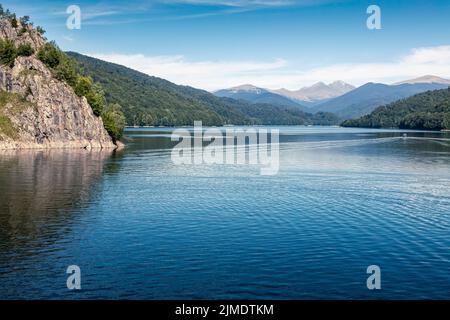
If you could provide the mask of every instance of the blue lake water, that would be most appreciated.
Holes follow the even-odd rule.
[[[175,165],[171,160],[172,143],[169,128],[127,129],[127,149],[114,153],[103,151],[40,151],[0,152],[0,299],[67,299],[101,298],[146,299],[429,299],[450,299],[450,133],[292,126],[280,128],[280,167],[277,175],[261,176],[259,165]],[[66,288],[66,267],[77,264],[81,269],[81,291],[71,291]],[[381,269],[381,290],[368,290],[366,267],[377,264]]]

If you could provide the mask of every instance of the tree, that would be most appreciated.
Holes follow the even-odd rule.
[[[86,98],[92,109],[95,115],[99,116],[102,114],[104,107],[106,103],[105,98],[102,92],[95,87],[97,86],[93,86],[90,91],[86,96]]]
[[[26,15],[24,16],[19,19],[22,25],[25,26],[29,24],[30,18],[30,17]]]
[[[18,26],[18,22],[17,18],[15,14],[12,14],[11,18],[10,22],[11,20],[11,24],[13,28],[17,28]]]
[[[3,65],[7,65],[13,68],[15,59],[17,56],[17,50],[12,40],[7,39],[5,40],[0,40],[0,63]]]
[[[41,47],[39,51],[37,56],[39,60],[40,60],[46,65],[51,68],[55,68],[59,65],[62,58],[61,57],[62,53],[61,52],[56,46],[54,43],[46,43],[45,45]]]
[[[40,26],[37,26],[36,29],[37,32],[42,35],[45,34],[46,31]]]
[[[123,134],[123,131],[126,125],[126,119],[123,113],[120,105],[116,104],[111,104],[106,107],[101,116],[103,120],[104,126],[107,131],[112,138],[114,142],[115,142],[121,138]]]
[[[17,49],[17,55],[20,56],[30,56],[34,54],[34,50],[31,46],[30,44],[21,44]]]
[[[61,55],[60,59],[60,63],[54,69],[55,76],[58,80],[62,80],[67,82],[72,88],[76,86],[77,82],[78,75],[76,70],[77,66],[75,61],[69,57],[65,55]]]
[[[85,96],[91,91],[92,87],[92,80],[90,77],[80,76],[79,76],[76,83],[74,90],[77,95],[80,96]]]

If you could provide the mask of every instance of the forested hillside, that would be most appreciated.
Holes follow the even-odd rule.
[[[227,98],[217,97],[206,91],[186,86],[180,86],[160,78],[150,76],[122,66],[86,56],[77,53],[69,52],[68,54],[76,60],[85,75],[92,77],[94,81],[100,83],[105,93],[105,97],[109,103],[116,103],[121,106],[126,117],[128,125],[151,126],[169,126],[192,125],[195,120],[202,120],[205,125],[244,124],[275,124],[279,125],[292,124],[339,124],[339,119],[331,113],[321,113],[314,115],[303,112],[297,108],[267,104],[254,104],[244,101]]]
[[[370,114],[357,119],[343,121],[342,126],[351,127],[389,128],[394,127],[406,129],[435,130],[450,129],[450,89],[445,89],[429,91],[415,95],[409,98],[400,100],[385,106],[379,107]]]
[[[312,111],[332,112],[344,119],[350,119],[357,118],[369,114],[379,106],[388,104],[403,99],[410,97],[416,94],[428,91],[447,88],[448,85],[440,83],[418,83],[410,84],[408,83],[396,85],[389,85],[378,83],[368,83],[343,95],[313,107]]]

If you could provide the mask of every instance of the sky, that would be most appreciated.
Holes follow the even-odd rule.
[[[285,88],[293,90],[321,81],[327,83],[339,80],[358,86],[368,82],[391,83],[430,74],[450,79],[450,1],[416,0],[379,1],[339,0],[152,0],[105,1],[16,0],[2,2],[3,6],[22,16],[29,15],[34,23],[43,27],[49,40],[54,40],[62,48],[124,65],[153,76],[157,76],[179,84],[187,85],[212,91],[244,84],[250,84],[271,89]],[[79,6],[81,13],[81,29],[69,29],[66,23],[70,15],[66,11],[71,4]],[[367,13],[369,5],[377,5],[381,11],[381,29],[368,29],[366,21],[372,15]]]

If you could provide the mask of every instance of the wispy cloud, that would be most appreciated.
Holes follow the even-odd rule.
[[[216,16],[226,15],[239,13],[243,13],[249,11],[249,9],[241,8],[233,8],[231,9],[227,9],[194,14],[174,15],[166,15],[154,16],[150,15],[148,16],[144,15],[139,17],[122,17],[124,18],[117,17],[113,19],[100,19],[88,21],[83,24],[88,25],[118,25],[140,23],[150,22],[165,21],[175,21],[195,19]]]
[[[74,38],[66,35],[61,37],[63,38],[62,39],[69,42],[73,42],[74,40]]]
[[[170,4],[184,4],[200,6],[219,6],[249,8],[272,8],[277,7],[300,6],[314,6],[326,4],[331,3],[339,3],[346,2],[352,0],[159,0],[163,3]]]
[[[189,61],[180,55],[174,56],[147,56],[140,54],[129,55],[119,54],[87,54],[99,59],[123,65],[150,75],[156,76],[170,80],[180,84],[188,85],[201,88],[210,89],[220,88],[226,83],[231,83],[237,78],[250,76],[272,71],[277,70],[286,66],[286,61],[280,59],[276,59],[266,62],[240,61]]]
[[[211,0],[162,0],[163,3],[174,3],[196,5],[209,5],[218,6],[241,7],[272,7],[287,6],[295,4],[304,3],[311,3],[315,2],[306,0],[305,1],[287,0],[215,0],[217,1]]]
[[[280,8],[294,6],[315,6],[335,2],[353,1],[351,0],[130,0],[125,6],[123,1],[100,1],[86,2],[82,1],[78,4],[81,9],[81,13],[83,24],[88,25],[117,25],[159,21],[171,21],[193,19],[199,19],[214,16],[237,14],[258,10],[274,8]],[[34,6],[30,3],[26,4],[13,4],[14,9],[24,13],[43,18],[47,20],[54,18],[68,17],[66,9],[69,4],[61,0],[50,3],[44,2]],[[173,5],[183,5],[183,10],[174,10]]]
[[[344,63],[303,70],[293,68],[293,64],[283,59],[275,59],[271,61],[190,61],[182,56],[148,56],[141,54],[128,55],[120,54],[89,54],[94,57],[123,65],[150,75],[161,77],[179,84],[188,85],[209,90],[232,87],[239,84],[250,83],[262,87],[273,89],[282,88],[295,89],[319,81],[331,82],[337,80],[342,80],[357,85],[361,85],[367,82],[377,82],[390,83],[427,74],[432,74],[444,77],[450,77],[450,45],[445,46],[418,48],[414,49],[408,54],[394,61],[385,61],[370,63]]]

